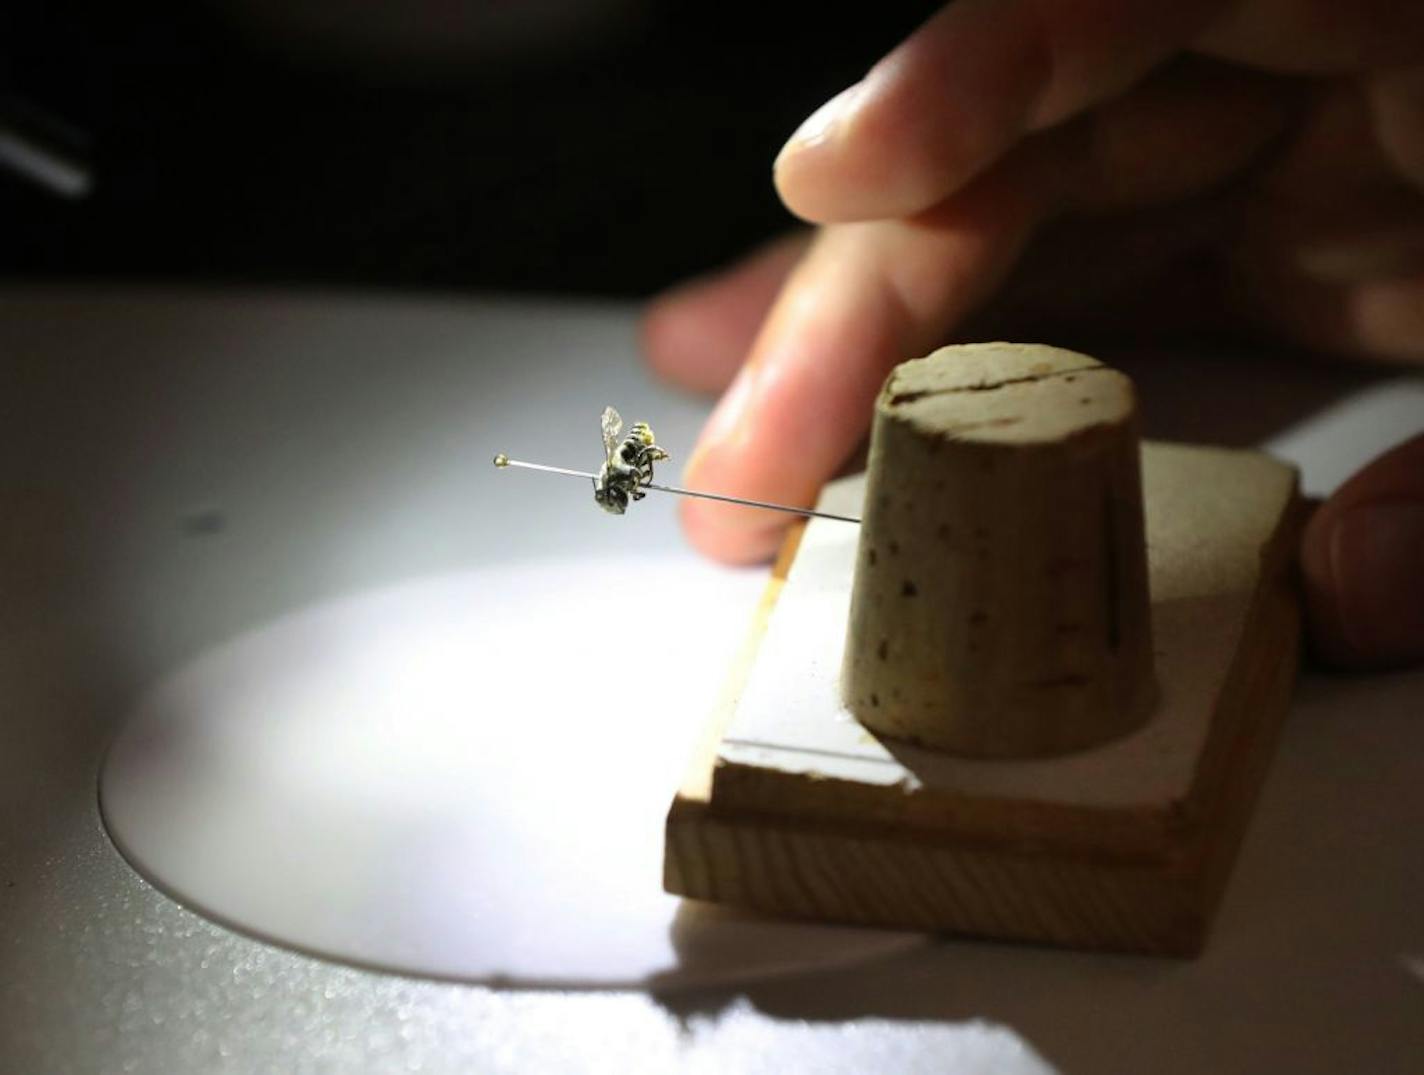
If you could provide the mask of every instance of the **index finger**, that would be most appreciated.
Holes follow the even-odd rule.
[[[929,213],[908,221],[878,221],[823,228],[780,294],[746,362],[707,425],[684,476],[691,488],[774,502],[810,505],[827,476],[833,474],[869,427],[869,407],[885,374],[896,363],[940,343],[949,326],[978,304],[1005,277],[1043,210],[1042,192],[1029,166],[996,172]],[[771,555],[786,524],[785,516],[689,499],[680,506],[688,537],[704,552],[723,561],[748,562]]]
[[[996,161],[1026,133],[1054,125],[1121,91],[1203,32],[1225,5],[1222,0],[1181,0],[1168,4],[1128,0],[958,0],[942,9],[876,65],[862,81],[818,110],[789,141],[775,165],[778,190],[789,208],[807,220],[828,222],[909,216],[939,202]]]

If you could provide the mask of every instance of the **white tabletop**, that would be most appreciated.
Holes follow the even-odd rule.
[[[526,566],[548,556],[623,554],[628,530],[574,526],[568,490],[527,477],[512,545],[506,478],[489,471],[478,415],[501,414],[501,432],[527,426],[529,443],[497,446],[559,462],[586,454],[585,412],[611,402],[652,417],[664,443],[687,443],[707,405],[647,383],[636,363],[632,309],[573,303],[272,293],[10,289],[0,293],[0,688],[5,723],[0,772],[0,1069],[22,1071],[607,1071],[684,1069],[714,1071],[1415,1071],[1424,1052],[1424,795],[1424,675],[1305,678],[1205,956],[1182,963],[954,941],[928,943],[837,968],[664,996],[645,988],[567,990],[458,984],[358,969],[249,939],[182,907],[140,879],[106,839],[94,793],[103,749],[145,689],[216,646],[303,607],[505,559]],[[1130,357],[1153,435],[1245,443],[1267,440],[1304,465],[1307,485],[1323,491],[1378,448],[1424,426],[1424,387],[1298,362],[1170,354]],[[634,519],[642,538],[670,555],[678,540],[670,507]],[[1204,405],[1201,383],[1221,386]]]

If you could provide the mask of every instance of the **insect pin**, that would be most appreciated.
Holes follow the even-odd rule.
[[[494,467],[524,469],[564,475],[593,481],[595,501],[609,513],[623,515],[627,510],[629,503],[643,499],[648,489],[756,509],[856,523],[861,519],[828,512],[655,483],[653,479],[653,464],[670,458],[669,454],[656,444],[653,432],[646,422],[636,422],[621,440],[622,422],[616,410],[610,406],[604,409],[601,422],[605,461],[597,473],[512,459],[502,451],[493,457]]]
[[[626,437],[618,441],[623,422],[617,411],[610,406],[605,408],[600,420],[605,460],[594,481],[594,499],[607,512],[620,515],[625,513],[630,501],[639,501],[647,495],[642,489],[653,482],[653,463],[669,459],[668,453],[656,444],[654,434],[646,422],[635,422]]]

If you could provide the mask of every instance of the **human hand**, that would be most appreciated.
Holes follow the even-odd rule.
[[[866,434],[875,393],[892,365],[946,343],[970,324],[1123,323],[1140,317],[1158,333],[1202,323],[1268,334],[1318,350],[1400,362],[1424,361],[1424,7],[1383,0],[1183,0],[955,0],[806,122],[778,157],[774,176],[783,201],[817,231],[777,243],[726,274],[681,287],[653,302],[644,321],[644,345],[653,368],[672,381],[724,393],[687,468],[688,485],[759,499],[808,504]],[[1301,557],[1317,649],[1343,665],[1403,663],[1424,658],[1424,437],[1383,456],[1339,491],[1308,526]],[[692,543],[718,559],[743,563],[771,555],[786,524],[777,517],[692,500],[681,507]]]

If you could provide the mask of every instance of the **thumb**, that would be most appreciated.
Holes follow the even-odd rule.
[[[1314,516],[1305,530],[1301,556],[1312,642],[1318,655],[1327,663],[1344,668],[1390,668],[1424,662],[1424,435],[1417,436],[1380,457],[1344,484]]]

